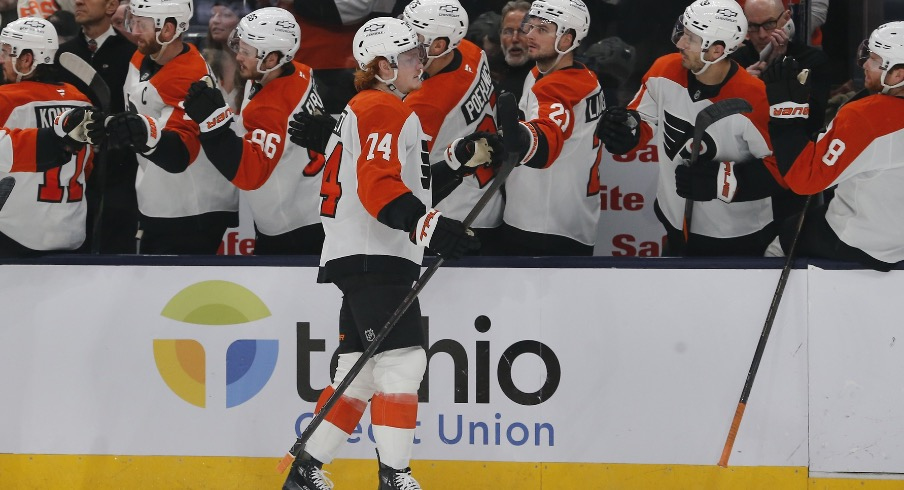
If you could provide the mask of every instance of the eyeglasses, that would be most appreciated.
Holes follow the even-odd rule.
[[[781,15],[775,19],[770,20],[760,24],[754,23],[748,23],[748,32],[753,33],[758,32],[760,28],[764,29],[766,32],[770,32],[776,29],[778,21],[781,17]]]

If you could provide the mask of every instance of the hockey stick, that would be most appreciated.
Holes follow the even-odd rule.
[[[8,176],[0,179],[0,211],[4,207],[16,183],[16,178],[12,176]]]
[[[414,285],[411,290],[370,344],[345,376],[335,390],[277,466],[277,470],[282,474],[302,451],[308,440],[366,363],[373,355],[398,321],[411,305],[436,271],[444,262],[444,258],[438,258],[423,274]],[[520,151],[518,147],[518,135],[517,103],[513,94],[504,92],[498,99],[497,113],[503,133],[510,136],[502,138],[507,153],[506,158],[492,182],[462,223],[466,228],[473,222],[500,187],[517,164]]]
[[[111,93],[107,84],[89,63],[71,52],[65,52],[60,55],[59,61],[60,65],[89,87],[94,94],[103,112],[108,113],[110,109]],[[93,224],[91,247],[91,254],[98,254],[100,250],[100,234],[104,204],[106,176],[106,149],[103,143],[96,153],[97,159],[96,170],[98,174],[97,184],[100,190],[100,198]]]
[[[691,147],[691,157],[687,165],[691,167],[695,165],[699,156],[703,136],[707,128],[719,120],[731,115],[752,112],[752,106],[746,100],[739,98],[730,98],[718,101],[700,111],[696,116]],[[694,200],[687,199],[685,205],[683,228],[683,232],[686,248],[689,239]]]
[[[770,306],[754,355],[728,434],[718,465],[722,467],[727,467],[732,448],[736,438],[739,428],[765,348],[773,325],[794,260],[797,246],[808,210],[813,199],[811,194],[806,200],[796,226],[796,230]]]

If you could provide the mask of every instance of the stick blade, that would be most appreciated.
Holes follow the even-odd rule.
[[[109,111],[110,107],[111,93],[109,87],[91,65],[83,59],[70,52],[63,52],[59,58],[59,64],[86,85],[96,95],[98,103],[103,111]]]
[[[277,466],[276,469],[279,474],[281,474],[285,472],[287,468],[291,466],[295,459],[295,457],[291,453],[287,453],[280,461]]]

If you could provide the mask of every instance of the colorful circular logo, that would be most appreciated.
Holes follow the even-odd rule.
[[[161,316],[183,323],[208,326],[234,325],[254,322],[271,316],[271,312],[258,296],[243,286],[232,282],[217,280],[196,283],[185,288],[171,299],[162,310]],[[273,374],[278,356],[278,340],[268,339],[237,339],[230,344],[226,352],[226,407],[231,408],[245,403],[261,391]],[[154,339],[153,344],[154,358],[159,373],[166,384],[174,393],[188,403],[202,408],[206,407],[206,353],[203,345],[196,339]]]

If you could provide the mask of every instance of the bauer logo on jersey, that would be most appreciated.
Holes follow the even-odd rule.
[[[690,123],[665,111],[664,114],[665,117],[663,145],[666,153],[670,160],[674,160],[676,156],[680,153],[681,157],[686,160],[690,158],[689,144],[692,139],[694,126]],[[702,147],[699,156],[699,161],[708,160],[712,160],[716,154],[716,146],[714,140],[708,133],[704,133],[701,143]]]
[[[59,106],[39,106],[34,108],[36,124],[38,128],[43,128],[52,127],[55,119],[66,110],[75,108],[75,106],[67,105],[65,106],[61,105]]]
[[[480,68],[479,81],[461,106],[461,110],[467,124],[470,125],[482,116],[485,107],[488,103],[493,92],[493,83],[488,65],[484,63]]]

